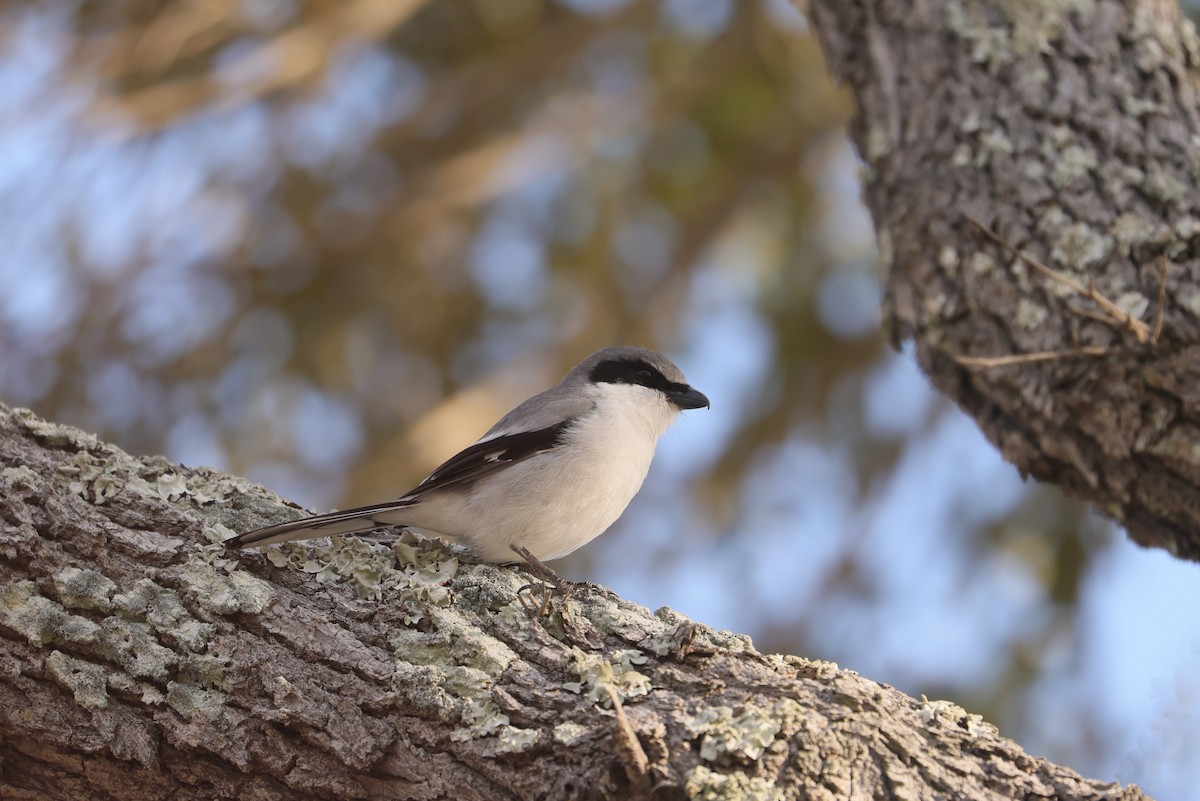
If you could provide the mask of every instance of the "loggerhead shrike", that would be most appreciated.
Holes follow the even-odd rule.
[[[681,410],[709,407],[708,397],[688,385],[682,372],[664,356],[643,348],[626,346],[601,349],[572,368],[559,384],[521,403],[474,443],[437,468],[413,490],[393,501],[314,516],[245,533],[226,541],[226,546],[238,548],[325,536],[365,532],[389,526],[414,527],[446,535],[482,559],[498,563],[514,561],[514,551],[528,561],[553,560],[573,552],[606,530],[620,515],[644,482],[659,438]]]

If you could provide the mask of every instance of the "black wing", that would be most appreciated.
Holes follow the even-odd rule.
[[[454,485],[472,482],[505,466],[551,450],[562,443],[573,421],[567,420],[542,429],[504,435],[471,445],[438,467],[412,491],[404,496],[404,500],[416,499],[429,492]]]

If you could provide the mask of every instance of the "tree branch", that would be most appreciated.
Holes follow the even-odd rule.
[[[569,601],[546,621],[529,619],[516,598],[525,577],[514,569],[463,562],[437,542],[403,539],[392,547],[353,540],[307,549],[296,544],[232,562],[218,543],[231,533],[296,515],[298,510],[243,479],[154,457],[135,459],[83,432],[0,407],[0,798],[355,799],[812,798],[1141,799],[1138,788],[1101,784],[1024,753],[987,724],[949,703],[918,701],[831,664],[756,652],[747,638],[698,625],[665,608],[654,613],[605,593]]]
[[[1135,541],[1200,561],[1200,273],[1199,112],[1196,91],[1200,50],[1195,30],[1172,2],[1141,0],[1002,2],[998,0],[810,0],[810,15],[834,75],[851,86],[860,107],[851,135],[869,164],[863,190],[878,231],[892,337],[914,339],[919,362],[937,386],[974,417],[988,437],[1020,471],[1063,488],[1127,527]],[[1039,274],[1014,249],[1112,303],[1099,314],[1078,308],[1075,289]],[[1020,359],[1023,354],[1093,354],[1088,358]],[[969,218],[996,232],[1004,245],[991,240]]]

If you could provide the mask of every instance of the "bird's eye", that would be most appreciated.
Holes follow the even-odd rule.
[[[637,371],[638,382],[644,385],[649,385],[654,379],[654,372],[647,368],[642,368]]]

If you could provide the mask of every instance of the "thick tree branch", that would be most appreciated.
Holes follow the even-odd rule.
[[[654,613],[602,593],[570,601],[546,622],[528,618],[516,596],[526,577],[513,569],[460,562],[440,544],[402,542],[393,548],[352,541],[310,550],[295,546],[230,562],[217,542],[231,533],[298,513],[245,479],[150,458],[136,459],[81,432],[0,407],[0,799],[211,799],[215,798],[562,799],[604,798],[855,799],[1140,799],[1141,791],[1089,781],[1062,767],[1028,756],[989,725],[949,704],[917,701],[828,663],[757,653],[746,638],[697,625],[666,609]]]
[[[1200,112],[1196,92],[1200,50],[1195,31],[1173,2],[1158,0],[949,0],[810,0],[810,15],[835,76],[849,84],[860,106],[851,134],[869,164],[863,190],[877,227],[886,278],[886,304],[893,336],[913,338],[920,362],[937,386],[970,413],[1003,454],[1023,472],[1059,485],[1126,526],[1136,541],[1200,561],[1200,191]],[[1084,292],[1043,273],[972,224],[972,216],[999,234],[1005,243],[1086,288]],[[1165,259],[1167,266],[1163,312],[1157,315]]]

